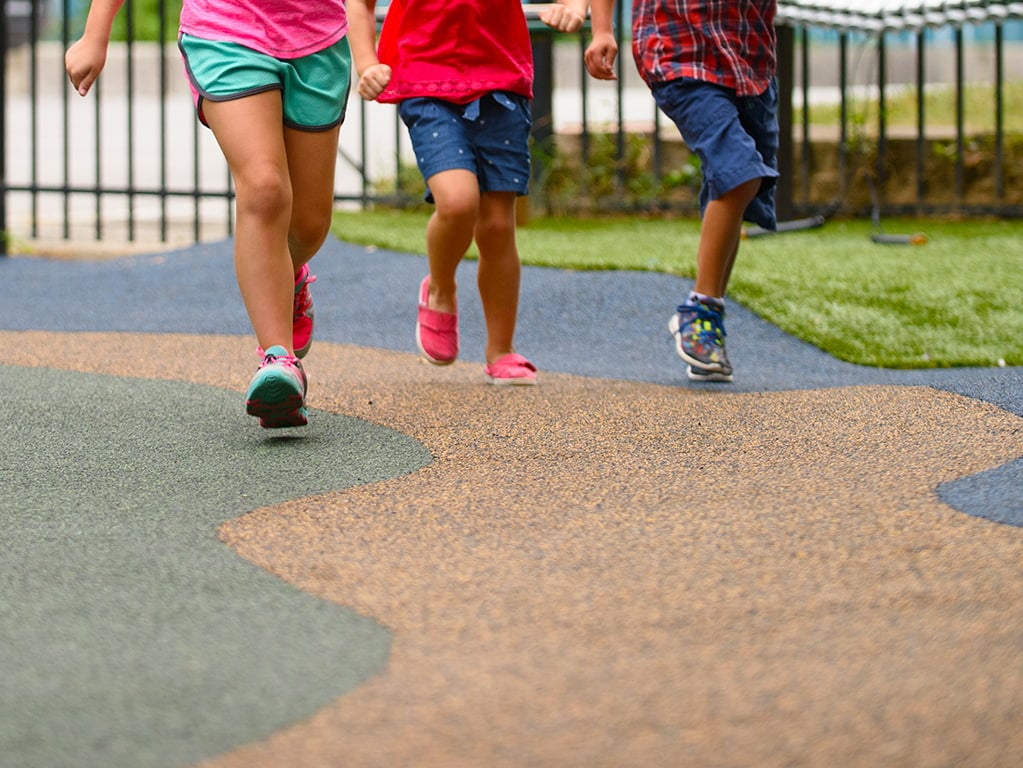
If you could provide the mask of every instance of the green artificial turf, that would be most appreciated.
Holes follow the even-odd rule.
[[[926,234],[924,245],[877,245],[869,239],[873,229],[869,222],[837,220],[813,230],[776,234],[743,241],[728,295],[773,324],[845,361],[873,366],[899,368],[1023,365],[1023,223],[1000,221],[885,221],[886,234]],[[595,219],[536,218],[518,230],[518,248],[525,264],[569,269],[617,269],[659,271],[693,278],[699,223],[693,219],[647,219],[636,216]],[[334,232],[343,241],[412,253],[424,253],[424,231],[428,212],[376,210],[336,213]]]

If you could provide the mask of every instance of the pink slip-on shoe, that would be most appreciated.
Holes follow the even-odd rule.
[[[446,365],[452,363],[457,357],[459,348],[458,325],[458,315],[435,310],[428,308],[429,275],[421,282],[419,296],[416,327],[416,338],[418,347],[428,361],[436,365]]]
[[[295,277],[293,313],[293,344],[296,357],[303,358],[309,351],[312,341],[314,321],[314,311],[313,302],[308,288],[317,278],[309,273],[308,265],[304,265]]]
[[[485,366],[485,373],[492,384],[499,385],[535,385],[537,380],[537,368],[522,355],[515,353],[510,353]]]

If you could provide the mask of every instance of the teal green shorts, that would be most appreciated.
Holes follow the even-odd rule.
[[[294,59],[277,59],[236,43],[212,41],[181,34],[178,41],[200,122],[207,125],[202,108],[203,100],[218,102],[233,100],[276,89],[281,91],[285,126],[306,131],[320,131],[330,129],[343,122],[350,88],[352,63],[348,39],[343,38],[333,45],[317,53]]]

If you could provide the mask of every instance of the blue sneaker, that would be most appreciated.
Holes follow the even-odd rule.
[[[693,300],[677,307],[669,322],[668,327],[675,340],[676,351],[679,357],[688,364],[688,379],[695,381],[710,381],[729,382],[733,380],[733,369],[728,360],[725,348],[724,306],[716,302]]]
[[[273,346],[265,351],[263,359],[249,386],[246,398],[246,413],[260,418],[260,425],[265,428],[277,428],[303,426],[307,424],[307,412],[305,406],[305,395],[307,391],[307,379],[299,359],[288,353],[282,346]]]

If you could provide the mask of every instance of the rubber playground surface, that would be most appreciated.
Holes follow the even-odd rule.
[[[0,763],[11,768],[445,766],[1019,766],[1023,743],[1023,369],[891,371],[849,366],[789,336],[733,303],[728,325],[735,384],[690,384],[665,324],[690,282],[666,275],[525,268],[517,345],[541,370],[537,388],[492,388],[482,375],[482,321],[471,261],[460,268],[463,360],[441,369],[418,360],[412,329],[424,258],[330,241],[313,262],[317,336],[308,358],[310,426],[266,432],[244,414],[243,393],[256,363],[255,346],[234,282],[230,243],[101,259],[0,258],[0,381],[4,405],[0,428],[0,585]]]

